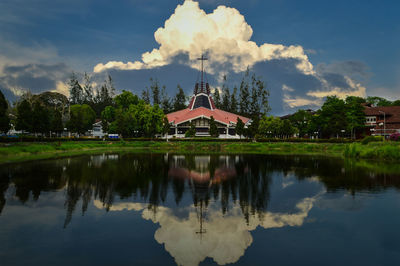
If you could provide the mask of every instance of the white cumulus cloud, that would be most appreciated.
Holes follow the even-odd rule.
[[[314,74],[313,67],[301,46],[286,46],[278,44],[271,44],[265,43],[259,46],[254,42],[250,40],[253,33],[251,26],[246,22],[244,17],[237,9],[224,6],[219,6],[211,13],[207,14],[204,10],[200,9],[198,2],[187,0],[182,5],[178,5],[171,17],[165,21],[164,27],[160,27],[154,34],[155,39],[159,45],[159,47],[143,54],[141,61],[122,63],[124,62],[111,61],[105,64],[101,63],[94,66],[94,72],[100,72],[104,70],[110,69],[133,70],[147,68],[152,68],[168,64],[173,57],[181,53],[188,53],[190,60],[189,65],[194,68],[198,68],[198,64],[195,59],[205,52],[207,52],[210,62],[208,70],[211,74],[216,71],[211,67],[214,63],[221,64],[228,63],[232,65],[232,69],[236,72],[244,71],[249,66],[261,61],[285,58],[293,58],[298,60],[297,67],[302,73],[309,74]]]

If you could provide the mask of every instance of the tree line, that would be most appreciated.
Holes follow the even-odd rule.
[[[348,96],[344,99],[341,99],[336,96],[328,96],[320,109],[315,111],[298,109],[294,114],[280,118],[278,117],[269,117],[265,116],[261,119],[258,134],[263,137],[272,137],[283,138],[292,137],[295,133],[300,137],[318,137],[320,138],[345,137],[355,138],[357,132],[362,133],[365,126],[365,120],[364,105],[369,104],[376,106],[400,106],[400,99],[392,102],[386,99],[379,97],[368,97],[364,98],[355,96]]]
[[[10,106],[0,91],[0,132],[7,133],[13,123],[16,130],[45,135],[60,134],[66,127],[68,131],[82,135],[92,128],[95,120],[101,121],[104,132],[120,134],[124,137],[153,137],[157,134],[166,134],[169,130],[170,126],[165,114],[186,108],[189,98],[178,83],[174,97],[169,97],[164,86],[157,79],[151,78],[149,86],[143,89],[140,96],[124,90],[118,96],[110,75],[101,85],[95,88],[89,74],[85,73],[80,83],[77,76],[73,72],[68,82],[70,97],[54,92],[46,92],[36,95],[29,93],[24,94],[14,106]],[[268,98],[269,94],[266,83],[248,69],[237,86],[229,88],[226,75],[220,88],[216,88],[212,94],[216,108],[241,115],[250,118],[252,122],[247,128],[239,118],[236,122],[236,134],[250,138],[258,136],[263,137],[287,138],[296,134],[300,137],[315,136],[322,138],[336,137],[345,135],[354,137],[357,131],[364,127],[365,119],[363,103],[369,103],[375,106],[400,106],[400,100],[392,101],[379,97],[370,97],[364,98],[352,96],[343,99],[333,96],[327,97],[321,108],[315,111],[307,110],[299,110],[290,116],[282,117],[267,116],[270,110]],[[211,136],[218,137],[219,133],[216,121],[211,117],[209,132]],[[195,127],[193,123],[186,133],[187,138],[195,136]]]

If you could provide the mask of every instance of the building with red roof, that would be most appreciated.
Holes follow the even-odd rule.
[[[377,107],[366,105],[364,111],[366,119],[366,128],[365,135],[380,135],[389,136],[394,133],[400,132],[400,106],[383,106]]]
[[[190,124],[194,123],[196,130],[196,136],[210,136],[209,131],[209,122],[212,116],[213,117],[218,127],[220,138],[239,138],[235,131],[235,129],[238,118],[242,120],[246,127],[251,124],[251,119],[232,113],[217,109],[211,96],[209,84],[203,81],[203,65],[202,67],[200,83],[195,84],[194,94],[191,99],[187,108],[182,110],[167,114],[167,118],[171,125],[171,129],[168,136],[184,137],[186,131],[190,128]],[[206,60],[203,56],[198,60]]]

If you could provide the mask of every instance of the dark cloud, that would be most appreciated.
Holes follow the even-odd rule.
[[[317,73],[324,74],[339,74],[343,76],[345,75],[357,80],[369,78],[371,74],[369,73],[369,69],[367,65],[362,62],[358,61],[342,61],[340,62],[336,62],[329,64],[322,63],[317,65],[316,68]]]
[[[140,95],[145,88],[150,86],[150,78],[157,79],[162,87],[165,84],[167,93],[172,96],[176,93],[176,89],[178,84],[183,88],[186,94],[192,94],[196,81],[199,80],[199,71],[196,70],[186,65],[189,59],[187,54],[180,54],[171,59],[171,63],[165,66],[150,69],[132,70],[116,70],[118,69],[109,70],[107,73],[103,72],[94,74],[93,79],[98,83],[104,82],[107,74],[112,76],[116,89],[120,91],[123,90],[129,90],[136,94]],[[205,77],[210,84],[216,84],[216,78],[209,74]]]
[[[28,90],[34,93],[39,93],[45,91],[53,90],[57,89],[57,81],[66,82],[72,71],[67,65],[60,63],[62,64],[31,64],[16,66],[4,66],[3,72],[0,76],[0,86],[10,92],[17,90]],[[9,97],[9,99],[14,98],[16,95]]]

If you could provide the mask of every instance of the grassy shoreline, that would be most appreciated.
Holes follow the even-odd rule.
[[[148,141],[119,142],[97,141],[90,141],[84,142],[70,141],[57,143],[53,142],[29,143],[30,142],[16,143],[0,144],[0,164],[12,162],[18,162],[42,159],[56,158],[88,154],[93,154],[123,152],[144,153],[142,152],[158,153],[203,154],[217,153],[224,154],[285,154],[308,155],[318,155],[339,157],[383,160],[400,161],[400,144],[391,142],[390,143],[374,142],[363,145],[359,143],[307,143],[269,142],[201,142],[192,141],[190,142],[170,142]]]

